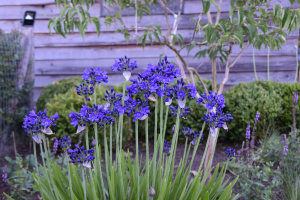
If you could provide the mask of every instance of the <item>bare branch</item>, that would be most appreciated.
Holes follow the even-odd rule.
[[[175,29],[177,26],[178,25],[181,14],[182,8],[183,8],[183,4],[184,0],[181,0],[180,2],[180,6],[178,12],[178,14],[176,20],[175,25],[172,30],[172,33],[174,33]]]
[[[223,90],[225,84],[228,80],[230,68],[229,69],[230,59],[231,57],[233,44],[232,43],[229,47],[229,53],[228,55],[226,64],[225,69],[225,74],[224,78],[219,87],[218,94],[221,94]]]
[[[223,0],[219,0],[219,7],[218,5],[219,9],[219,12],[217,14],[215,26],[217,26],[219,22],[221,13],[221,11]]]
[[[166,8],[172,15],[176,15],[175,14],[171,9],[166,6]],[[162,1],[163,0],[158,0],[158,1],[163,8],[164,8],[165,5],[164,4]]]
[[[208,22],[212,24],[213,23],[212,20],[211,15],[209,10],[207,13]]]
[[[227,67],[232,68],[239,58],[242,56],[243,52],[247,49],[250,44],[249,40],[242,50],[234,60],[234,61]]]

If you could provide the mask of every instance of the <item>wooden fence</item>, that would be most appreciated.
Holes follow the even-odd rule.
[[[35,61],[35,101],[45,86],[63,78],[81,75],[84,69],[90,67],[100,67],[106,69],[109,75],[109,83],[120,83],[123,77],[109,69],[115,59],[126,55],[132,59],[136,59],[139,67],[135,72],[136,73],[145,69],[148,63],[157,63],[160,54],[166,54],[171,61],[175,62],[174,53],[162,46],[156,45],[151,46],[147,45],[143,51],[141,45],[136,45],[136,39],[131,39],[128,44],[120,33],[114,34],[115,27],[107,28],[101,23],[101,34],[98,38],[93,24],[89,25],[84,40],[78,32],[67,35],[66,39],[59,35],[54,33],[54,30],[50,35],[47,27],[49,18],[59,16],[59,10],[54,4],[54,0],[10,0],[8,1],[0,1],[0,29],[8,32],[14,28],[19,28],[25,10],[33,10],[37,12],[34,29]],[[296,59],[296,54],[295,45],[298,45],[299,31],[291,33],[287,38],[287,42],[283,45],[282,50],[270,52],[270,76],[272,80],[283,82],[291,82],[295,79]],[[252,47],[250,46],[236,64],[231,70],[229,79],[226,85],[228,87],[243,81],[249,82],[254,79],[252,56]],[[193,32],[193,20],[192,16],[196,17],[201,10],[202,5],[201,1],[187,0],[184,3],[183,13],[179,23],[177,33],[181,33],[185,41],[189,41]],[[255,57],[258,77],[264,80],[267,78],[267,49],[263,48],[261,51],[255,50]],[[151,24],[152,25],[157,24],[161,26],[162,31],[166,31],[167,26],[164,15],[159,12],[150,16],[146,16],[137,24],[142,26]],[[204,78],[211,78],[211,70],[209,61],[206,61],[204,65],[198,70]],[[90,10],[92,16],[99,16],[104,19],[105,13],[101,13],[101,3],[96,3]],[[230,0],[224,0],[222,10],[221,18],[227,18],[230,7]],[[190,53],[189,62],[190,66],[196,67],[203,61],[193,58],[196,48]],[[220,62],[217,65],[218,74],[217,79],[219,83],[223,78],[225,68]],[[128,25],[134,25],[134,16],[128,14],[124,18]],[[288,0],[277,1],[273,0],[271,4],[282,4],[284,7],[290,5]],[[240,49],[237,44],[233,49],[232,60],[239,53]],[[216,15],[216,9],[212,4],[212,15],[214,19]],[[174,20],[172,15],[168,16],[171,24]],[[208,21],[204,15],[201,21]],[[299,3],[295,3],[293,7],[299,7]],[[182,55],[186,55],[185,51]]]

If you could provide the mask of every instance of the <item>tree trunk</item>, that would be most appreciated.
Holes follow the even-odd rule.
[[[216,69],[217,71],[216,66],[216,58],[213,58],[212,61],[212,92],[217,92],[217,73]]]

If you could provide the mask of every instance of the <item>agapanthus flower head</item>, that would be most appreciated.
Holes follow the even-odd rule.
[[[178,109],[180,109],[179,116],[184,119],[186,119],[185,116],[190,113],[189,108],[190,107],[185,107],[183,108],[179,107],[179,105],[174,106],[176,107],[170,106],[171,112],[172,115],[176,117],[177,117]]]
[[[119,93],[116,93],[112,87],[110,91],[106,90],[106,94],[104,94],[104,96],[103,100],[107,102],[107,105],[106,103],[105,108],[110,111],[110,115],[115,118],[119,117],[119,115],[124,114],[124,113],[126,109],[123,105],[122,107],[122,97],[123,95]]]
[[[115,71],[121,71],[119,72],[130,71],[130,72],[133,71],[136,67],[137,69],[137,65],[136,60],[134,60],[131,62],[130,63],[131,59],[126,56],[124,58],[120,58],[115,60],[115,62],[111,67],[112,70]]]
[[[107,83],[108,81],[107,72],[105,70],[101,70],[101,68],[97,68],[94,70],[93,68],[89,68],[84,70],[84,75],[82,75],[82,79],[87,83],[93,85],[95,85],[97,83],[99,84],[103,82]]]
[[[193,134],[192,130],[193,132],[192,128],[186,127],[182,127],[183,131],[182,129],[182,133],[187,137],[188,137],[192,136],[192,132]]]
[[[70,137],[63,136],[65,137],[61,138],[58,142],[58,146],[59,144],[60,148],[62,148],[63,151],[68,150],[71,146],[71,142],[69,138]]]
[[[85,127],[89,124],[97,123],[98,125],[103,126],[104,126],[105,123],[107,125],[115,122],[115,121],[110,115],[110,111],[103,106],[104,105],[99,105],[93,104],[93,106],[94,107],[90,108],[85,104],[86,105],[83,105],[79,113],[72,111],[70,112],[69,116],[71,119],[71,125],[80,127]],[[78,130],[77,133],[79,133]]]
[[[86,150],[85,150],[84,146],[80,147],[76,144],[75,143],[75,148],[74,150],[70,149],[68,150],[69,156],[71,160],[72,163],[79,163],[83,164],[83,166],[87,168],[91,168],[91,166],[90,162],[91,162],[95,159],[94,154],[94,150],[93,148]]]
[[[198,98],[197,103],[198,104],[202,103],[203,104],[206,106],[204,107],[210,111],[212,111],[214,106],[215,108],[216,106],[217,110],[222,110],[225,106],[225,100],[222,94],[218,95],[217,95],[216,91],[214,94],[212,91],[209,91],[209,94],[203,93],[205,94],[201,94],[201,97]]]
[[[165,153],[168,157],[170,154],[170,145],[168,141],[166,141],[164,142],[163,153]]]
[[[246,129],[246,139],[250,139],[251,134],[250,131],[250,122],[249,122]]]
[[[235,152],[236,150],[232,148],[228,147],[228,148],[225,152],[227,155],[227,159],[228,157],[230,162],[232,159],[232,157],[236,157]]]
[[[54,137],[50,140],[54,141],[53,148],[53,153],[56,154],[58,146],[58,141],[56,137]]]
[[[196,145],[197,143],[198,136],[199,138],[200,134],[201,136],[200,140],[201,142],[203,139],[203,134],[201,135],[201,132],[201,131],[196,132],[198,131],[194,132],[192,135],[192,139],[191,143],[192,145]]]
[[[177,85],[176,83],[173,87],[173,91],[174,99],[180,100],[182,101],[188,99],[195,98],[197,94],[196,87],[194,84],[190,84],[186,85],[182,78],[179,80],[177,80]]]
[[[7,165],[5,165],[5,166],[2,173],[2,182],[6,182],[7,180],[7,172],[6,171]]]
[[[84,83],[80,83],[79,87],[78,85],[74,85],[76,86],[77,94],[84,97],[86,100],[91,101],[91,99],[92,98],[88,97],[94,93],[94,89],[93,85],[88,85]]]
[[[209,128],[219,128],[223,127],[224,129],[228,129],[227,128],[226,122],[228,122],[232,120],[233,119],[229,113],[227,111],[226,114],[219,110],[216,110],[216,112],[210,112],[206,114],[207,113],[204,113],[204,117],[201,119],[211,127]]]
[[[55,134],[51,131],[50,127],[52,126],[56,126],[55,121],[60,118],[59,117],[57,113],[51,117],[49,118],[47,114],[47,110],[45,108],[44,112],[40,111],[36,114],[35,111],[30,111],[29,116],[25,116],[23,124],[23,126],[22,126],[27,134],[30,135],[34,136],[35,135],[42,132],[46,134]]]
[[[126,96],[124,101],[125,107],[125,113],[128,117],[132,117],[134,123],[137,119],[140,120],[145,120],[148,116],[149,113],[150,115],[150,110],[149,108],[148,101],[143,101],[139,99],[132,99],[130,96]]]

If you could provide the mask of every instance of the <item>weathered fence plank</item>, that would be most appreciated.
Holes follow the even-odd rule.
[[[114,62],[114,59],[92,59],[82,60],[73,59],[69,60],[37,60],[35,63],[35,75],[62,75],[66,74],[73,75],[80,75],[83,73],[84,69],[93,67],[94,68],[100,67],[109,72],[107,73],[113,74],[113,73],[110,67]],[[296,57],[294,56],[281,57],[275,56],[270,56],[270,71],[288,71],[296,69]],[[242,57],[234,66],[229,72],[253,72],[253,57]],[[138,68],[133,71],[133,73],[138,73],[146,69],[149,63],[156,64],[160,58],[156,57],[154,58],[138,58],[137,60]],[[267,71],[267,56],[256,56],[255,59],[258,72],[263,72]],[[198,70],[201,73],[207,73],[211,72],[211,62],[207,59],[204,63]],[[189,66],[196,68],[202,63],[203,59],[199,60],[190,58],[189,59]],[[217,63],[217,72],[225,72],[225,65],[218,60]],[[172,62],[176,63],[174,56],[169,56],[168,59]],[[133,56],[132,59],[136,59]],[[233,60],[234,58],[230,59]]]

